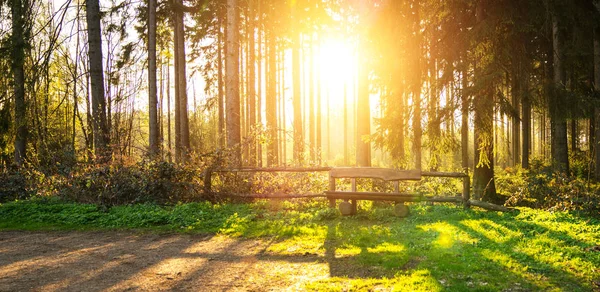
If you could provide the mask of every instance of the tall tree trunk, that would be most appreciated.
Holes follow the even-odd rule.
[[[422,41],[421,40],[422,37],[419,32],[420,28],[420,13],[418,1],[415,1],[415,4],[413,5],[414,13],[413,12],[414,20],[412,21],[413,31],[416,33],[412,43],[412,51],[416,53],[413,55],[412,72],[413,77],[411,87],[413,106],[414,111],[412,124],[413,128],[413,136],[412,150],[414,157],[414,168],[418,170],[422,170],[422,136],[421,111],[422,113],[421,104],[421,87],[422,83],[421,60]]]
[[[217,57],[218,61],[217,66],[218,74],[217,72],[218,102],[218,136],[217,136],[219,148],[223,148],[225,144],[224,142],[225,132],[224,107],[224,93],[223,70],[223,63],[224,61],[222,56],[224,48],[223,41],[223,31],[222,16],[218,16],[218,22],[217,45]]]
[[[308,93],[309,103],[308,107],[309,123],[309,139],[310,159],[310,163],[314,164],[316,160],[315,144],[315,107],[314,84],[314,47],[312,31],[308,37],[308,47],[309,45],[308,54]]]
[[[322,101],[321,96],[322,98],[321,75],[321,65],[322,64],[318,63],[316,71],[317,76],[316,95],[316,106],[317,110],[316,115],[316,123],[317,127],[316,132],[316,140],[317,158],[316,162],[318,165],[322,165],[322,105]],[[318,37],[317,55],[320,56],[321,43],[321,39],[322,38]]]
[[[276,94],[277,84],[277,64],[276,60],[277,56],[276,47],[276,39],[272,28],[268,33],[268,40],[267,38],[268,46],[268,65],[267,70],[268,74],[267,83],[266,108],[266,115],[267,129],[269,136],[267,148],[267,165],[272,166],[276,165],[278,160],[277,118],[277,98]]]
[[[556,164],[557,170],[564,172],[568,172],[569,168],[568,153],[567,130],[566,120],[564,114],[564,101],[565,80],[564,63],[563,40],[563,34],[561,30],[561,25],[557,16],[552,17],[553,51],[554,61],[553,59],[554,73],[553,78],[555,89],[554,94],[550,104],[551,120],[552,158]]]
[[[292,42],[292,78],[293,94],[292,99],[294,120],[293,118],[294,145],[293,152],[294,162],[298,164],[303,164],[304,141],[303,132],[302,112],[301,101],[301,76],[300,53],[301,44],[300,37],[300,31],[298,30],[297,21],[294,21],[295,29],[292,34],[293,39]],[[296,9],[294,5],[294,11]]]
[[[179,94],[178,98],[179,102],[176,106],[179,113],[178,119],[176,116],[176,123],[179,123],[179,132],[181,138],[175,140],[180,140],[180,149],[179,158],[181,162],[187,161],[190,149],[190,139],[189,124],[188,109],[187,86],[186,64],[185,43],[184,18],[184,11],[178,10],[176,17],[176,31],[175,40],[178,45],[175,54],[175,66],[176,76],[178,76],[176,83],[176,90]]]
[[[522,149],[521,166],[525,169],[529,169],[529,159],[531,148],[532,142],[531,133],[532,127],[531,104],[528,93],[529,87],[529,81],[528,83],[529,76],[526,71],[523,77],[522,75],[522,106]]]
[[[493,123],[494,110],[493,87],[488,80],[486,88],[479,92],[480,95],[474,99],[475,112],[474,110],[474,150],[475,166],[473,176],[473,192],[475,198],[479,198],[494,203],[503,203],[501,199],[497,196],[495,188],[493,155],[494,151],[493,138],[494,134]],[[477,21],[482,22],[484,18],[484,1],[482,0],[477,4]]]
[[[103,76],[102,51],[101,33],[99,0],[86,0],[86,15],[88,35],[89,51],[90,76],[91,82],[92,110],[92,118],[94,137],[94,149],[97,163],[103,163],[110,160],[109,141],[109,135],[106,112],[106,103],[104,93],[104,80]]]
[[[156,157],[159,153],[159,130],[157,104],[158,106],[157,97],[157,77],[156,54],[156,0],[149,0],[148,3],[148,78],[149,100],[149,148],[151,157]]]
[[[257,104],[257,109],[256,113],[257,117],[257,126],[262,128],[262,99],[263,91],[262,87],[263,81],[263,63],[263,51],[263,27],[262,8],[262,0],[258,0],[257,8],[258,12],[257,26],[257,44],[258,42],[257,51],[258,55],[257,70],[257,94],[256,98]],[[262,168],[263,162],[262,147],[262,143],[257,142],[256,147],[257,145],[257,166]]]
[[[467,171],[469,167],[468,143],[469,131],[468,118],[469,120],[469,98],[467,94],[468,80],[468,63],[465,55],[465,59],[463,61],[462,75],[461,108],[461,164],[463,171]]]
[[[512,141],[512,161],[511,165],[514,166],[518,165],[520,162],[519,157],[521,152],[520,149],[520,130],[521,132],[520,125],[521,120],[520,113],[520,109],[522,97],[522,78],[521,73],[522,73],[520,61],[516,61],[517,64],[514,64],[513,72],[512,77],[512,84],[511,88],[512,92],[512,101],[513,113],[511,117],[512,123],[511,131]]]
[[[367,138],[370,134],[370,112],[369,87],[368,66],[365,45],[366,47],[366,42],[364,40],[359,44],[358,65],[359,63],[358,82],[357,113],[356,154],[356,162],[358,167],[371,167],[371,162],[370,143]]]
[[[256,166],[256,134],[254,130],[256,127],[256,91],[255,66],[256,62],[255,41],[255,17],[254,8],[255,0],[249,0],[249,34],[248,32],[249,49],[248,60],[249,58],[248,79],[248,94],[247,99],[248,107],[248,113],[249,143],[249,157],[248,162],[250,166]]]
[[[440,99],[438,85],[438,81],[437,60],[432,58],[430,66],[429,91],[428,114],[428,132],[430,156],[430,161],[429,166],[432,171],[437,171],[440,165],[440,152],[441,150],[439,146],[441,133],[440,126],[440,120],[438,110]]]
[[[596,181],[600,181],[600,148],[597,143],[600,143],[600,107],[596,106],[594,109],[594,137],[593,141],[594,146],[593,148],[595,160],[595,172],[594,172]],[[593,42],[594,46],[594,88],[597,93],[600,92],[600,25],[596,25],[594,29],[594,37]]]
[[[28,131],[27,128],[27,123],[25,93],[25,77],[24,68],[25,50],[27,41],[26,30],[26,22],[24,18],[28,16],[29,5],[28,0],[13,0],[11,4],[12,24],[12,34],[11,38],[12,44],[12,58],[13,88],[13,92],[15,100],[15,117],[16,135],[14,143],[14,162],[18,167],[22,166],[26,158],[26,148]]]
[[[166,75],[167,82],[166,86],[167,100],[167,133],[168,161],[172,162],[172,145],[171,122],[171,95],[170,74],[171,68],[170,64],[170,60],[168,56],[167,58],[167,77]]]
[[[237,166],[241,166],[241,159],[240,144],[241,140],[240,129],[240,105],[239,82],[239,29],[238,0],[227,0],[227,43],[226,66],[226,109],[227,113],[226,118],[227,147],[233,149],[233,164]]]

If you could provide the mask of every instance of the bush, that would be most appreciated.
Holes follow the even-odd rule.
[[[83,168],[73,172],[63,187],[61,187],[60,195],[66,199],[84,203],[93,203],[108,207],[118,205],[141,203],[154,203],[163,204],[181,202],[187,202],[204,199],[201,195],[202,182],[199,170],[166,162],[143,162],[129,166],[123,165],[110,165],[98,167],[91,167]]]
[[[496,185],[499,193],[508,197],[506,205],[513,206],[523,206],[541,209],[553,210],[576,211],[598,216],[600,209],[600,184],[594,183],[576,176],[568,176],[562,173],[553,172],[550,167],[539,164],[534,164],[530,171],[519,169],[509,169],[497,172],[496,181]]]
[[[0,203],[20,199],[25,199],[37,194],[39,189],[41,191],[46,180],[44,174],[31,168],[26,167],[21,169],[6,169],[0,172]]]

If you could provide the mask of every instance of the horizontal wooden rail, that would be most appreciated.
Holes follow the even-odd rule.
[[[331,169],[330,174],[330,178],[372,178],[381,179],[387,181],[410,180],[421,180],[421,172],[418,170],[401,170],[385,168],[365,167],[341,167]]]
[[[452,177],[459,178],[468,177],[468,175],[464,173],[456,172],[429,172],[423,171],[425,172],[421,172],[422,177],[423,176],[430,177]]]
[[[304,172],[324,172],[329,171],[333,168],[329,167],[273,167],[271,168],[233,168],[229,169],[227,168],[214,170],[214,172],[299,172],[297,173]]]
[[[306,198],[323,198],[327,196],[324,194],[284,194],[280,193],[270,194],[246,194],[232,193],[228,193],[230,194],[225,194],[225,196],[242,198],[265,199],[283,199]]]

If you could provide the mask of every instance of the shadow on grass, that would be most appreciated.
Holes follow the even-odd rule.
[[[502,290],[521,291],[557,289],[568,291],[588,291],[592,289],[591,283],[594,267],[600,265],[600,257],[585,259],[584,250],[590,243],[576,239],[563,232],[558,232],[538,224],[517,219],[514,215],[460,210],[453,207],[422,207],[408,219],[397,219],[385,224],[376,224],[372,221],[355,218],[344,218],[327,224],[327,235],[324,241],[325,257],[330,269],[330,276],[357,279],[386,279],[405,276],[419,270],[426,270],[443,287],[455,290]],[[443,213],[432,217],[431,212]]]

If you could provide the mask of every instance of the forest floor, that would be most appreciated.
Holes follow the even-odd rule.
[[[77,232],[53,231],[41,232],[19,231],[0,232],[0,291],[121,291],[134,290],[153,291],[176,290],[199,291],[237,291],[300,290],[306,282],[330,277],[330,271],[326,259],[314,254],[283,256],[267,252],[269,241],[232,239],[224,236],[172,235],[145,234],[126,232]]]
[[[600,291],[600,221],[596,218],[565,212],[553,212],[523,208],[516,212],[505,213],[470,210],[448,204],[431,206],[416,203],[411,205],[411,215],[406,218],[395,218],[392,205],[374,206],[366,203],[361,205],[357,216],[341,217],[337,210],[326,208],[327,202],[310,200],[277,204],[262,202],[250,204],[224,204],[194,203],[171,206],[142,205],[118,206],[105,210],[93,205],[34,200],[0,204],[0,291],[282,291],[578,291]]]

